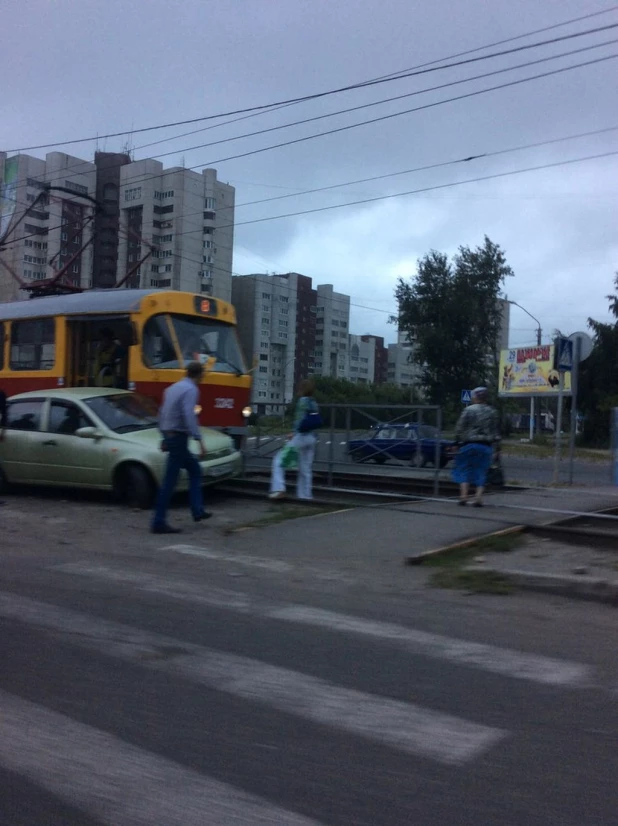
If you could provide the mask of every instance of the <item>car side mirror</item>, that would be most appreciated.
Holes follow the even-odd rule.
[[[75,431],[75,435],[81,438],[86,438],[98,440],[102,438],[102,433],[93,426],[87,426],[79,428]]]

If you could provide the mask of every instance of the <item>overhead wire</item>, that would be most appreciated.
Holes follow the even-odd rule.
[[[449,166],[469,163],[473,161],[531,149],[602,134],[618,131],[618,126],[611,126],[600,129],[524,144],[497,150],[480,152],[475,154],[390,173],[316,188],[293,193],[289,195],[276,196],[236,205],[240,207],[269,202],[337,188],[342,188],[360,183],[364,183]],[[40,233],[28,233],[17,239],[12,239],[5,244],[6,249],[26,239],[38,236]],[[186,218],[201,214],[203,209],[195,212],[182,213],[173,218]],[[236,221],[229,224],[221,225],[217,228],[227,228],[239,225]],[[173,234],[182,235],[193,233],[195,229]],[[51,227],[47,231],[63,228],[64,224]],[[257,220],[274,220],[282,216],[273,216],[269,218],[263,218]],[[321,208],[322,209],[338,208],[347,204]],[[226,249],[230,249],[217,242],[217,246]],[[220,212],[227,207],[223,207],[216,210]],[[387,198],[392,196],[386,195],[381,197]],[[355,201],[353,203],[365,203]]]
[[[479,96],[491,92],[513,87],[580,68],[584,68],[615,59],[618,55],[613,54],[578,63],[530,76],[499,84],[393,113],[320,132],[218,159],[200,163],[185,169],[194,170],[232,160],[246,157],[287,146],[301,143],[318,138],[351,130],[362,126],[371,125],[405,115],[434,108],[443,105]],[[597,47],[596,44],[584,48],[535,60],[465,79],[461,79],[438,86],[416,91],[402,96],[407,97],[425,93],[518,69],[588,50]],[[138,184],[157,179],[167,173],[164,171],[155,173],[138,173],[134,176],[125,180],[122,185]],[[598,45],[603,46],[613,44],[618,40],[612,40]],[[230,138],[221,142],[227,142],[236,138]]]
[[[535,44],[528,44],[498,53],[472,58],[449,64],[439,65],[434,61],[419,68],[415,67],[409,70],[387,75],[381,77],[320,92],[243,108],[190,119],[182,120],[135,129],[126,129],[120,132],[97,135],[82,138],[65,140],[57,142],[10,149],[8,152],[22,152],[100,140],[132,134],[148,132],[225,117],[258,111],[284,105],[305,102],[361,88],[366,88],[434,71],[456,67],[480,60],[487,59],[542,45],[546,45],[615,28],[618,24],[610,24],[554,38]],[[591,14],[603,14],[613,11],[615,7]]]

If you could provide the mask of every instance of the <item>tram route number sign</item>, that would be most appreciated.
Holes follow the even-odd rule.
[[[205,298],[200,296],[196,296],[194,302],[196,312],[202,315],[213,316],[218,316],[218,311],[217,303],[216,299],[210,298]]]

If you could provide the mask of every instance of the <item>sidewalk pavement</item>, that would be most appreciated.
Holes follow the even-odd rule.
[[[593,489],[533,489],[488,495],[483,509],[460,508],[455,500],[421,500],[408,503],[363,506],[301,519],[295,519],[230,535],[226,543],[230,551],[294,563],[298,572],[311,576],[311,570],[331,571],[333,579],[352,581],[383,590],[402,591],[426,586],[427,570],[403,565],[410,559],[499,532],[519,530],[523,526],[541,526],[568,518],[575,513],[584,513],[618,506],[618,494],[612,487]],[[544,555],[544,571],[547,575],[566,576],[565,567],[589,567],[589,561],[565,563],[553,553]],[[518,556],[517,565],[524,566],[525,558]],[[520,576],[520,586],[525,584]]]

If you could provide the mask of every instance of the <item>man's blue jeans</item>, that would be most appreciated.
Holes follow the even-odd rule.
[[[175,434],[164,438],[168,450],[166,472],[156,500],[153,527],[160,527],[166,524],[166,513],[175,488],[180,470],[184,468],[188,473],[190,485],[189,491],[191,511],[194,517],[201,515],[204,509],[202,491],[202,477],[201,470],[198,460],[188,449],[188,434]]]

